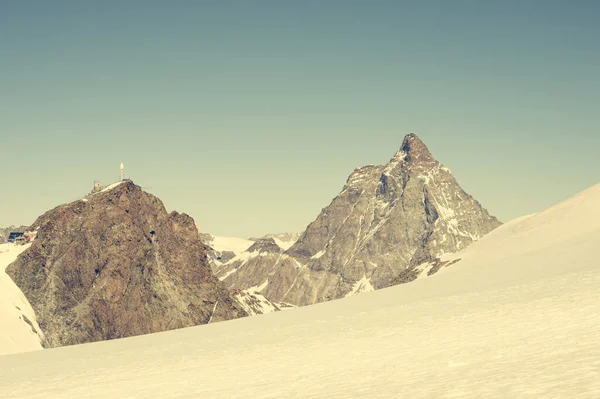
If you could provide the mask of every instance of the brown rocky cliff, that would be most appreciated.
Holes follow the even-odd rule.
[[[202,242],[192,217],[174,212],[168,213],[160,200],[131,182],[127,181],[109,190],[92,195],[88,198],[58,207],[41,216],[30,228],[38,230],[37,240],[6,271],[24,293],[35,310],[39,324],[46,336],[45,346],[52,347],[119,338],[180,328],[246,316],[246,312],[212,273],[206,259],[206,247]]]

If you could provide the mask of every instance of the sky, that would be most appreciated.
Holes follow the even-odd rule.
[[[341,190],[352,169],[367,164],[385,164],[399,148],[404,136],[414,131],[426,144],[435,157],[452,170],[462,187],[502,221],[540,211],[600,182],[600,23],[600,3],[593,1],[316,1],[76,1],[0,1],[0,160],[4,166],[0,176],[0,225],[29,224],[47,210],[87,194],[96,179],[107,185],[119,179],[119,163],[125,163],[127,177],[163,200],[167,208],[194,216],[200,230],[218,235],[248,237],[270,233],[303,231]]]

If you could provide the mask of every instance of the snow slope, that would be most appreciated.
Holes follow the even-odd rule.
[[[12,280],[5,272],[6,267],[14,261],[20,253],[24,252],[31,244],[20,246],[12,244],[0,244],[0,355],[38,350],[42,349],[40,338],[44,336],[37,324],[34,312],[29,303],[21,291]]]
[[[462,260],[432,276],[405,284],[317,305],[210,325],[127,339],[0,357],[0,385],[3,397],[18,398],[79,397],[112,398],[184,398],[207,397],[264,398],[383,397],[428,398],[599,398],[600,392],[600,272],[598,254],[600,239],[600,184],[540,214],[508,223],[452,258]]]

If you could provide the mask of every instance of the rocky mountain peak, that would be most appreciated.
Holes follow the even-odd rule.
[[[428,148],[420,138],[414,133],[409,133],[411,134],[406,135],[402,143],[400,151],[406,154],[406,160],[410,162],[421,161],[430,161],[434,160]]]
[[[499,221],[462,189],[449,170],[436,160],[418,136],[412,133],[404,138],[400,149],[387,165],[371,165],[355,169],[340,192],[298,239],[283,255],[274,259],[263,256],[250,258],[244,265],[243,260],[223,271],[231,288],[245,289],[255,286],[261,286],[261,294],[273,302],[286,303],[301,306],[389,286],[400,275],[418,275],[420,265],[432,261],[445,254],[455,252],[469,245],[500,225]]]
[[[52,347],[125,337],[186,327],[240,317],[247,315],[235,298],[213,274],[207,260],[207,247],[203,244],[193,219],[187,215],[174,212],[168,213],[160,199],[145,192],[131,181],[122,181],[80,200],[59,206],[39,217],[31,227],[38,230],[37,239],[6,271],[23,292],[34,309],[40,326],[46,338],[45,347]]]
[[[438,161],[433,157],[428,148],[416,134],[410,132],[403,140],[400,148],[383,168],[383,174],[386,175],[406,169],[406,166],[413,167],[413,166],[430,169],[440,165]]]

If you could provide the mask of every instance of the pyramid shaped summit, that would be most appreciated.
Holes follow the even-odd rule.
[[[429,164],[428,167],[435,167],[439,162],[433,157],[425,143],[414,133],[411,133],[405,136],[399,149],[385,166],[384,173],[385,174],[397,167],[402,166],[406,167],[406,164]]]
[[[402,143],[401,147],[401,151],[406,154],[408,159],[434,160],[432,156],[424,142],[414,133],[409,133],[411,134],[406,135]]]
[[[460,187],[450,170],[437,161],[417,135],[411,133],[404,138],[401,147],[388,164],[364,166],[353,171],[342,190],[308,227],[294,245],[274,261],[251,261],[247,265],[238,263],[229,268],[225,265],[221,275],[228,288],[244,289],[261,286],[260,293],[273,302],[286,303],[301,306],[338,298],[388,286],[395,282],[413,280],[422,270],[422,265],[433,262],[445,254],[455,252],[469,245],[502,224]]]

